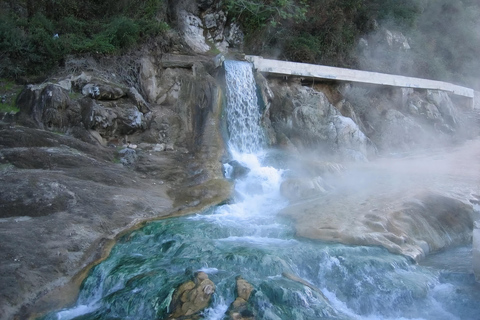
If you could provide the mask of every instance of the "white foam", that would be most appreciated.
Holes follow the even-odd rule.
[[[216,268],[211,268],[205,267],[197,270],[200,272],[203,272],[209,274],[215,274],[219,272],[220,271]]]
[[[224,319],[226,313],[228,309],[229,305],[222,299],[219,303],[210,308],[206,309],[204,313],[204,319],[207,320],[219,320]]]
[[[73,319],[80,316],[93,312],[98,309],[99,305],[93,304],[95,305],[79,305],[73,308],[65,310],[59,311],[57,314],[57,319],[60,320],[68,320]]]
[[[246,243],[256,245],[274,245],[283,246],[289,244],[294,244],[298,243],[298,241],[293,239],[288,239],[284,240],[284,239],[264,237],[248,236],[232,236],[227,238],[221,239],[219,239],[219,241],[226,242]]]

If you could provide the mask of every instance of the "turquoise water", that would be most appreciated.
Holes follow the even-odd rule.
[[[217,286],[211,306],[204,314],[205,319],[222,319],[228,306],[235,298],[235,276],[240,275],[255,287],[249,306],[257,315],[258,319],[478,319],[480,291],[471,274],[445,271],[433,268],[415,265],[405,257],[391,254],[384,249],[372,247],[354,247],[296,239],[291,228],[280,221],[259,218],[253,226],[240,217],[223,220],[224,208],[220,207],[204,214],[155,222],[122,238],[114,248],[109,258],[94,269],[84,283],[76,307],[50,315],[47,319],[160,319],[166,318],[173,289],[191,278],[192,273],[198,270],[205,271]],[[302,278],[321,290],[325,297],[308,287],[284,277],[282,273],[290,273]]]

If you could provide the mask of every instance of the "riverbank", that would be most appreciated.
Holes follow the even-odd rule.
[[[0,233],[1,241],[0,258],[3,262],[0,267],[1,296],[0,315],[2,319],[27,319],[32,315],[63,306],[75,301],[78,288],[91,266],[105,258],[118,235],[141,225],[144,221],[193,212],[197,212],[223,201],[230,196],[230,184],[223,179],[211,179],[197,185],[185,184],[196,178],[185,168],[195,162],[192,155],[177,151],[154,152],[137,148],[138,166],[148,165],[152,172],[143,173],[122,165],[117,158],[116,148],[88,144],[66,135],[8,124],[0,124],[0,180],[3,188],[0,197]]]

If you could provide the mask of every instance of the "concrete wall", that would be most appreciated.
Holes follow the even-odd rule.
[[[349,69],[293,62],[267,59],[257,56],[252,56],[248,55],[244,58],[252,63],[257,71],[261,72],[285,75],[291,75],[333,80],[355,82],[401,87],[441,90],[461,96],[474,99],[474,90],[472,89],[444,82],[432,80],[395,75]]]

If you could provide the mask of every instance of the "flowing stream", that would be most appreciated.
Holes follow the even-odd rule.
[[[420,266],[402,256],[392,254],[381,248],[343,245],[295,238],[293,227],[275,215],[287,204],[278,193],[284,172],[266,164],[266,153],[262,148],[264,141],[259,125],[260,115],[257,104],[256,88],[250,63],[226,61],[225,65],[227,81],[229,148],[233,158],[250,169],[248,175],[235,181],[235,201],[189,217],[173,218],[152,223],[121,238],[105,261],[93,268],[82,286],[80,295],[74,307],[49,314],[43,319],[145,319],[162,319],[167,318],[173,290],[182,283],[190,279],[195,271],[201,270],[207,273],[216,286],[211,305],[203,314],[204,319],[226,319],[225,312],[235,298],[235,277],[240,275],[255,287],[248,306],[256,315],[256,319],[282,320],[301,319],[480,319],[480,290],[467,263],[464,267],[457,266],[455,261],[469,259],[472,247],[460,248],[454,252],[432,257]],[[302,278],[308,285],[292,280],[292,276]]]

